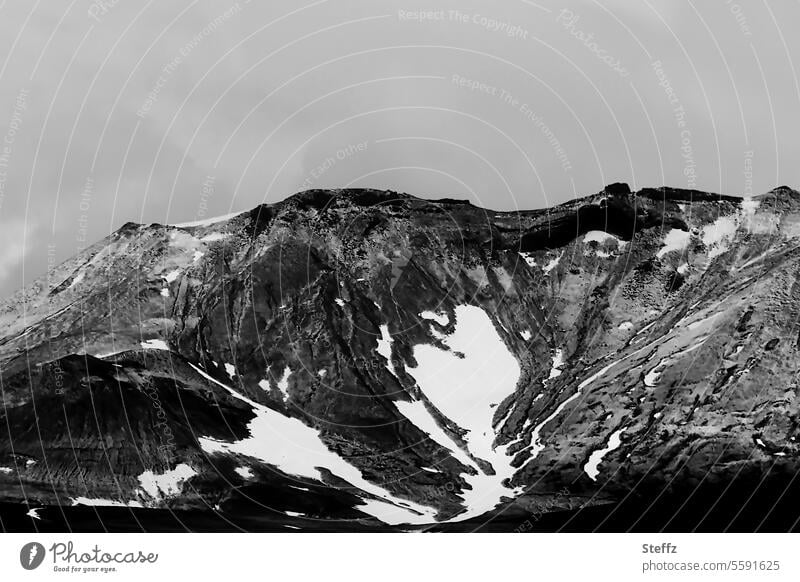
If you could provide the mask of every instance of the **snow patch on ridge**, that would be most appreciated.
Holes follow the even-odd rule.
[[[191,228],[209,226],[230,220],[245,213],[243,211],[202,220],[171,225],[170,226],[177,228]]]

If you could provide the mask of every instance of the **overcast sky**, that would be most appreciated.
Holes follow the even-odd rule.
[[[190,0],[3,0],[0,11],[0,297],[45,271],[48,259],[61,261],[129,221],[175,223],[248,209],[259,203],[278,201],[301,189],[358,186],[404,191],[423,197],[457,197],[494,209],[538,208],[599,191],[605,184],[623,180],[635,187],[670,185],[738,195],[765,192],[780,184],[800,185],[800,91],[798,87],[800,2],[666,0],[417,2],[329,0],[210,1]]]

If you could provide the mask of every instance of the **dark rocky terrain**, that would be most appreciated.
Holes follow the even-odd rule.
[[[797,363],[800,359],[800,193],[784,187],[748,200],[666,188],[631,191],[618,183],[598,194],[545,210],[497,213],[454,200],[427,201],[401,194],[369,190],[311,191],[217,222],[180,226],[128,224],[0,305],[0,417],[0,525],[7,529],[63,529],[73,519],[97,516],[85,529],[104,528],[100,515],[125,517],[127,524],[109,528],[163,530],[154,516],[174,517],[177,529],[307,529],[334,531],[429,528],[514,530],[666,528],[687,503],[696,517],[715,515],[711,530],[727,529],[744,510],[751,520],[733,529],[793,528],[800,511],[783,505],[793,495],[798,453]],[[632,517],[652,510],[662,517],[643,526]],[[676,519],[673,528],[695,530],[700,522]],[[765,525],[778,510],[781,525]]]

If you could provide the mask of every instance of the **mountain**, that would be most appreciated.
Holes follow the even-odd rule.
[[[186,225],[126,224],[0,305],[0,394],[5,438],[0,439],[0,500],[5,508],[22,508],[36,528],[81,512],[117,512],[141,525],[157,512],[209,518],[196,528],[363,530],[434,528],[474,529],[495,522],[496,529],[547,528],[552,516],[598,515],[613,529],[631,502],[640,516],[660,500],[671,499],[668,521],[690,503],[702,503],[706,517],[721,508],[736,517],[759,490],[768,495],[750,513],[756,526],[778,513],[792,524],[781,503],[797,472],[800,283],[800,193],[785,187],[745,199],[667,188],[631,190],[617,183],[594,195],[543,210],[499,213],[456,200],[429,201],[398,193],[372,190],[308,191],[234,216]]]

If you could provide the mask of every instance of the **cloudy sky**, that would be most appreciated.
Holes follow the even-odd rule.
[[[0,0],[0,296],[5,296],[45,271],[48,260],[62,260],[128,221],[174,223],[243,210],[308,188],[366,186],[403,191],[426,197],[457,197],[496,209],[539,208],[600,190],[606,183],[625,181],[636,187],[668,185],[739,195],[763,193],[780,184],[799,185],[800,89],[798,78],[800,41],[793,27],[800,19],[798,2],[645,0],[473,2],[341,0],[202,1],[198,0]]]

